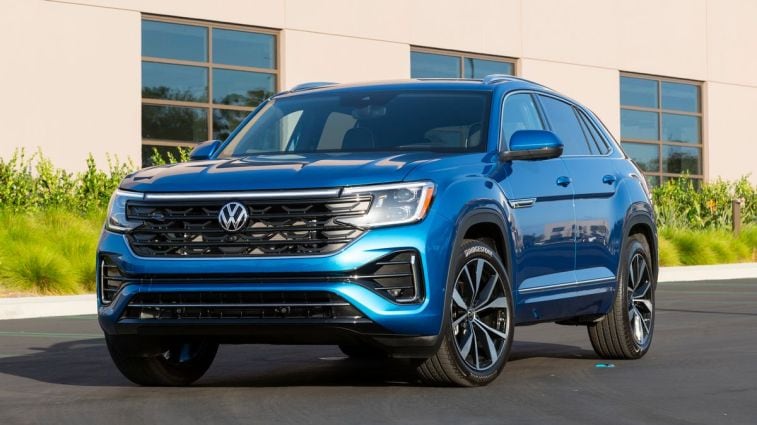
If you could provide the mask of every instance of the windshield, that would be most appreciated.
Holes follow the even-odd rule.
[[[488,92],[386,91],[366,91],[357,91],[304,94],[271,100],[238,132],[219,154],[218,158],[239,157],[264,153],[284,153],[423,150],[432,151],[467,152],[485,150],[490,97]]]

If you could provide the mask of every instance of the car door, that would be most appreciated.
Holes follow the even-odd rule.
[[[574,282],[575,248],[573,190],[567,179],[568,172],[562,158],[539,160],[515,160],[503,164],[505,177],[499,182],[511,207],[512,230],[514,241],[513,285],[518,293],[516,297],[518,304],[528,304],[546,291]],[[508,146],[510,135],[519,130],[537,130],[546,129],[543,117],[532,94],[527,91],[507,95],[503,108],[502,129],[503,150]],[[517,318],[521,322],[545,319],[550,314],[541,310],[537,304],[526,308],[516,308]]]
[[[590,287],[600,291],[610,288],[615,276],[611,243],[610,233],[615,224],[609,221],[618,215],[612,212],[612,203],[616,190],[617,177],[614,167],[614,161],[604,155],[610,151],[594,124],[580,108],[556,97],[540,94],[539,99],[552,129],[564,143],[563,162],[567,168],[574,194],[576,250],[576,291],[583,291]],[[581,313],[590,314],[589,310]]]

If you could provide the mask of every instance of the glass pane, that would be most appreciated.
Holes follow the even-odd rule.
[[[590,151],[587,143],[586,136],[579,122],[573,106],[551,97],[544,96],[540,96],[541,101],[549,123],[552,129],[560,139],[564,145],[563,155],[589,155]]]
[[[191,66],[146,62],[142,62],[142,96],[146,98],[168,99],[173,100],[203,102],[207,102],[207,68]]]
[[[700,118],[695,116],[662,113],[662,124],[663,140],[670,141],[682,142],[699,144],[701,140],[700,129]]]
[[[660,185],[660,178],[659,176],[655,176],[651,175],[653,176],[645,176],[647,183],[650,188],[656,187]]]
[[[621,77],[620,82],[620,91],[621,105],[658,108],[658,81],[654,80],[626,77]]]
[[[659,140],[658,125],[659,114],[655,112],[637,111],[633,110],[621,109],[621,138],[625,138],[645,140]]]
[[[502,129],[505,142],[509,144],[510,137],[517,131],[522,130],[540,130],[544,129],[542,121],[535,105],[533,97],[529,94],[515,94],[508,97],[504,107]]]
[[[213,103],[243,106],[256,106],[265,99],[274,94],[275,88],[275,76],[271,74],[219,69],[213,69]]]
[[[142,55],[146,56],[205,62],[207,61],[207,28],[199,26],[144,20],[142,20]]]
[[[663,172],[670,173],[676,173],[701,174],[701,148],[675,146],[663,145]]]
[[[214,109],[213,112],[213,139],[220,140],[225,140],[229,135],[237,126],[250,112],[245,111]]]
[[[624,142],[622,145],[623,149],[639,167],[642,171],[653,172],[659,172],[659,145],[655,144],[648,144]]]
[[[491,74],[504,74],[513,75],[513,63],[497,61],[471,58],[464,58],[464,78],[482,78]]]
[[[193,108],[172,106],[142,105],[142,139],[151,139],[185,141],[202,141],[207,140],[208,136],[207,127],[207,110],[204,108]]]
[[[460,58],[454,56],[417,52],[411,52],[411,78],[460,78]]]
[[[165,163],[178,162],[180,158],[179,148],[171,146],[148,145],[142,145],[142,166],[147,167],[152,166],[157,164],[152,159],[154,153],[153,149],[156,149]],[[172,156],[173,161],[170,160]]]
[[[213,29],[213,62],[223,64],[264,68],[275,68],[275,37],[270,34],[265,34],[223,29]]]
[[[662,82],[662,109],[696,112],[700,112],[699,95],[699,86],[690,84],[666,82]]]

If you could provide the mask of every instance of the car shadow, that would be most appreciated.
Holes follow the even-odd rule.
[[[195,386],[200,387],[277,387],[300,386],[408,386],[422,385],[413,377],[413,363],[407,360],[351,359],[344,356],[335,346],[256,346],[229,346],[223,345],[214,364],[208,372]],[[57,343],[47,347],[31,348],[32,353],[0,358],[0,373],[53,384],[94,387],[120,387],[133,385],[122,376],[112,363],[103,339],[84,339]],[[597,359],[593,351],[566,345],[521,341],[515,341],[509,362],[536,358]]]

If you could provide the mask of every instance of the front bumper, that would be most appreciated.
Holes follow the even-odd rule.
[[[122,234],[103,231],[97,256],[107,255],[124,274],[142,278],[124,285],[110,303],[105,305],[98,296],[98,312],[100,325],[107,334],[182,335],[187,334],[215,336],[246,342],[303,343],[339,343],[359,339],[382,345],[389,351],[399,352],[405,347],[434,345],[440,331],[444,309],[445,287],[453,235],[449,230],[453,225],[442,216],[429,216],[423,222],[412,225],[370,230],[339,252],[325,256],[236,258],[146,258],[135,255]],[[149,318],[124,314],[135,297],[156,294],[180,295],[197,293],[238,294],[274,293],[285,294],[320,293],[331,294],[360,313],[354,317],[325,318],[319,317],[242,317],[215,317]],[[339,276],[346,276],[365,265],[401,250],[413,250],[419,255],[423,298],[417,303],[397,303],[371,289]],[[98,295],[100,291],[100,261],[98,261]],[[212,279],[216,275],[224,279]]]

